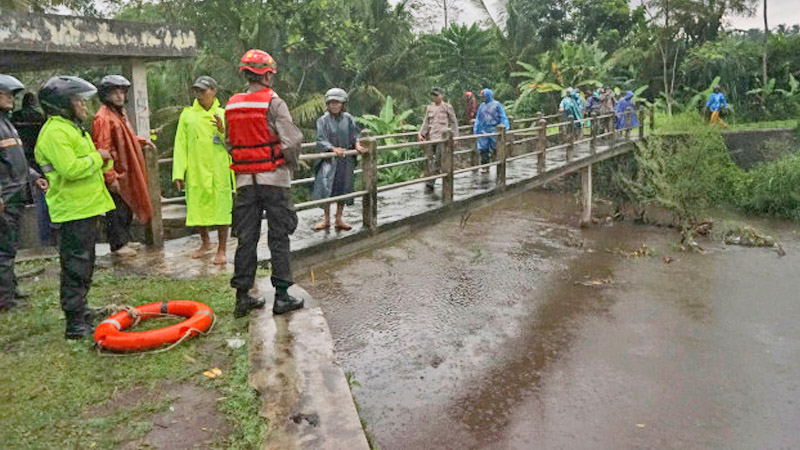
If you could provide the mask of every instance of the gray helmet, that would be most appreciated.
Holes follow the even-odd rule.
[[[343,89],[337,88],[332,88],[326,92],[325,97],[325,102],[326,104],[331,101],[338,101],[345,104],[348,100],[348,94]]]
[[[130,81],[124,77],[120,75],[108,75],[103,77],[97,89],[101,101],[105,101],[107,94],[111,92],[115,88],[124,88],[127,90],[131,85]]]
[[[60,115],[68,117],[72,115],[71,100],[74,98],[89,98],[97,93],[97,89],[91,83],[78,77],[72,76],[57,76],[49,79],[42,87],[39,92],[39,97],[40,103],[46,114],[51,115]]]
[[[16,78],[12,76],[8,75],[0,74],[0,91],[4,91],[13,94],[15,94],[25,89],[24,85]]]

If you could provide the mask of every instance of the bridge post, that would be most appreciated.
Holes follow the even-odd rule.
[[[454,136],[451,131],[447,131],[445,136],[447,140],[444,151],[442,155],[442,171],[447,175],[442,181],[442,195],[444,204],[449,204],[453,202],[454,190],[454,157],[455,145]]]
[[[378,183],[377,154],[377,143],[369,130],[363,130],[359,139],[364,145],[366,151],[362,156],[362,164],[364,188],[367,192],[363,199],[363,225],[371,235],[377,232],[377,187]]]
[[[592,166],[591,164],[581,171],[581,178],[582,210],[580,222],[580,227],[586,227],[591,225],[592,211]]]
[[[546,170],[546,158],[547,140],[546,133],[547,127],[546,120],[540,117],[537,123],[539,128],[538,131],[538,139],[537,141],[538,145],[537,170],[537,174],[542,175]]]
[[[569,137],[566,149],[566,161],[570,163],[573,159],[574,151],[574,144],[575,140],[571,137]],[[574,126],[574,124],[570,126]],[[582,128],[581,131],[582,133]]]
[[[628,107],[625,112],[624,120],[625,118],[624,127],[624,138],[626,141],[630,140],[630,131],[632,127],[632,108]]]
[[[512,134],[507,136],[508,140],[508,147],[506,152],[506,156],[509,157],[514,155],[514,148],[515,136],[516,135]],[[515,129],[514,128],[514,118],[510,116],[509,121],[509,130]]]
[[[473,167],[479,165],[480,165],[480,156],[476,149],[477,148],[473,148],[474,151],[470,154],[470,165]],[[469,121],[471,126],[470,130],[470,134],[474,134],[474,127],[475,119],[473,119]],[[473,171],[473,173],[477,173],[477,169]]]
[[[644,117],[646,113],[646,110],[642,109],[642,113],[639,122],[638,136],[640,140],[643,139],[645,130],[645,119]]]
[[[506,129],[504,125],[501,124],[496,127],[499,134],[497,145],[497,161],[498,159],[497,169],[496,188],[501,192],[505,190],[506,184],[506,163],[508,151]]]
[[[614,147],[616,144],[618,136],[618,131],[616,128],[616,122],[617,114],[612,111],[610,119],[610,134],[609,138],[610,142],[610,147]]]
[[[597,116],[593,111],[590,114],[591,120],[590,118],[591,123],[590,130],[591,134],[590,147],[590,151],[592,155],[596,154],[596,149],[597,127],[598,127],[597,120],[598,122]]]
[[[144,60],[135,59],[123,65],[123,74],[132,82],[129,91],[129,101],[126,107],[130,120],[138,136],[150,139],[150,116],[147,87],[147,70]],[[153,211],[153,215],[145,230],[145,243],[149,246],[156,248],[162,248],[164,244],[164,237],[162,213],[160,178],[159,174],[158,153],[156,149],[151,149],[144,152],[148,183],[149,196]]]

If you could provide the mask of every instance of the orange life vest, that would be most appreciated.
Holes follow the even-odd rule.
[[[227,103],[225,115],[228,128],[228,137],[232,146],[232,157],[233,163],[230,168],[236,173],[250,174],[273,171],[286,162],[282,153],[279,137],[270,131],[267,121],[267,115],[272,99],[278,95],[269,87],[253,93],[242,93],[234,95]]]

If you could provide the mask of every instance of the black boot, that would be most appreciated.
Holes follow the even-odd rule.
[[[236,299],[236,303],[234,315],[237,319],[248,315],[250,310],[255,309],[263,308],[265,304],[265,300],[262,298],[256,298],[249,295],[248,290],[241,289],[243,290],[237,290]]]
[[[16,301],[14,298],[10,298],[5,300],[0,300],[0,311],[4,311],[9,310],[17,306],[18,306]]]
[[[276,290],[273,308],[273,314],[280,315],[295,310],[303,308],[304,304],[304,300],[294,298],[288,294],[288,289],[293,283],[278,279],[273,277],[272,279],[272,283]]]
[[[88,319],[88,312],[83,310],[77,311],[65,311],[66,321],[66,330],[65,335],[66,339],[81,339],[87,337],[91,337],[94,331]]]

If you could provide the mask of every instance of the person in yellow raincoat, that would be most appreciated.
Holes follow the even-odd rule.
[[[192,258],[200,258],[212,250],[209,235],[209,228],[216,228],[218,232],[219,242],[214,264],[223,265],[227,263],[227,239],[232,218],[234,184],[230,156],[225,147],[224,111],[216,97],[217,82],[209,76],[201,76],[194,83],[192,89],[196,99],[191,107],[185,108],[180,116],[174,145],[173,166],[173,180],[180,191],[185,188],[187,209],[186,226],[198,227],[202,241],[200,248],[192,254]]]

